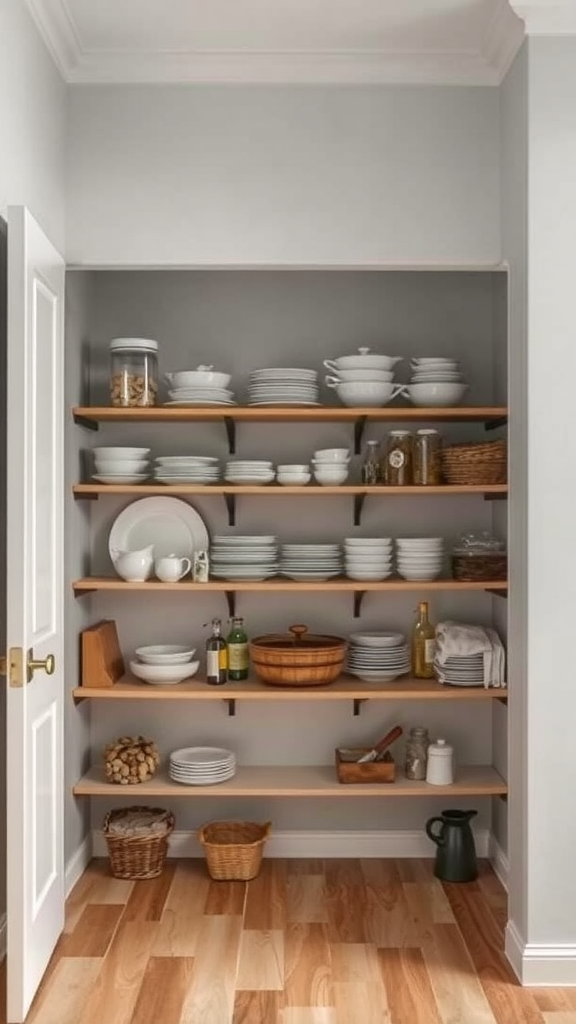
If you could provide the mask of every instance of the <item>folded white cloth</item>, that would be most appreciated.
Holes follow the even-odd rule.
[[[444,669],[449,658],[454,657],[466,657],[481,654],[483,659],[483,679],[485,687],[500,687],[505,685],[505,652],[498,633],[492,628],[446,620],[436,626],[436,649],[434,663],[438,677],[442,683],[446,681]]]

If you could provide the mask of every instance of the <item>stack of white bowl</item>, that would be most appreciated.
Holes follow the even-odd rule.
[[[158,482],[167,485],[191,484],[198,485],[206,485],[218,482],[220,475],[219,461],[216,457],[200,456],[165,456],[155,458],[154,478]]]
[[[381,581],[392,575],[392,546],[393,542],[391,538],[345,538],[344,542],[345,564],[345,575],[351,579],[359,581]]]
[[[272,462],[265,460],[231,460],[226,463],[224,476],[227,483],[240,484],[248,485],[253,484],[257,485],[271,483],[275,477],[275,470]]]
[[[400,576],[411,581],[431,581],[441,576],[445,559],[443,538],[435,537],[419,538],[397,538],[396,546],[397,570]]]
[[[149,478],[149,448],[123,447],[97,447],[93,449],[95,465],[94,479],[104,484],[131,484],[140,483]]]
[[[265,406],[272,405],[319,405],[318,380],[317,371],[304,368],[262,368],[250,373],[248,389],[248,404]]]
[[[401,633],[381,631],[367,631],[350,634],[347,661],[347,671],[358,678],[372,682],[382,682],[391,681],[410,671],[410,655],[405,635]]]
[[[406,388],[406,394],[415,406],[441,407],[455,406],[460,404],[469,389],[464,377],[460,371],[458,361],[445,357],[425,357],[412,359],[410,364],[412,373],[410,383]]]
[[[306,582],[319,581],[324,581],[340,575],[342,571],[342,556],[339,544],[329,543],[288,543],[281,546],[280,574],[294,580]]]
[[[402,358],[373,353],[367,348],[360,348],[357,354],[324,361],[324,365],[331,373],[325,377],[326,386],[335,390],[343,405],[351,407],[380,407],[386,405],[404,391],[403,386],[394,383],[394,367]]]
[[[214,371],[212,366],[201,366],[194,370],[188,370],[164,374],[170,387],[169,394],[171,400],[165,404],[170,405],[185,406],[206,405],[231,405],[235,404],[234,392],[228,389],[231,378],[230,374]]]
[[[186,645],[150,645],[137,648],[135,652],[136,660],[130,660],[130,668],[133,674],[143,682],[151,684],[171,684],[180,682],[191,677],[198,671],[199,661],[193,659],[196,650]]]
[[[286,486],[300,486],[308,484],[311,479],[311,473],[309,464],[285,464],[277,466],[277,472],[276,479],[278,484]]]
[[[349,474],[350,452],[348,448],[330,448],[315,451],[312,461],[314,477],[316,482],[324,486],[344,484]]]

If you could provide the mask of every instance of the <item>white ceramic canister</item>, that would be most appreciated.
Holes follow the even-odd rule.
[[[428,753],[426,783],[433,785],[443,786],[452,784],[454,780],[453,769],[453,748],[447,744],[445,740],[440,738],[429,746]]]

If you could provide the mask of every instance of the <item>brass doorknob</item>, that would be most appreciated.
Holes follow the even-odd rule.
[[[44,670],[46,674],[50,676],[54,674],[55,668],[55,659],[54,655],[50,654],[43,660],[41,659],[34,659],[32,656],[32,649],[28,653],[27,667],[28,681],[30,681],[35,671],[40,670]]]

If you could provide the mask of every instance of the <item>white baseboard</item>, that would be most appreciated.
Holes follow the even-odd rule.
[[[357,857],[366,858],[386,858],[431,857],[435,855],[435,847],[421,830],[387,831],[279,831],[273,832],[266,846],[265,853],[266,857],[305,858]],[[203,857],[203,851],[194,831],[176,831],[171,834],[168,857]],[[478,856],[487,857],[489,849],[489,834],[486,829],[474,832]],[[101,831],[93,831],[92,851],[94,856],[107,857],[106,841]]]
[[[547,945],[525,944],[514,922],[508,922],[505,934],[505,952],[518,978],[523,986],[548,987],[576,987],[576,945],[568,944],[551,944]]]
[[[502,848],[495,839],[493,835],[490,835],[489,844],[489,851],[488,856],[492,867],[495,873],[506,890],[508,890],[509,864],[508,857]]]
[[[86,869],[92,858],[95,855],[93,851],[93,834],[89,832],[68,861],[65,868],[65,894],[67,898],[74,886]]]
[[[5,959],[7,948],[7,917],[5,912],[0,917],[0,961]]]

